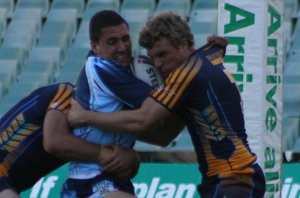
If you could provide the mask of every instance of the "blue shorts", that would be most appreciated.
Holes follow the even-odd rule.
[[[117,191],[127,192],[128,193],[134,195],[134,187],[132,183],[130,181],[126,182],[119,182],[114,178],[111,176],[103,174],[102,174],[90,179],[67,179],[63,185],[61,191],[61,198],[83,198],[88,197],[92,195],[93,198],[103,198],[107,193]]]
[[[198,187],[198,192],[202,198],[212,198],[210,197],[219,198],[252,198],[250,197],[257,198],[263,198],[265,192],[266,184],[263,172],[258,164],[250,166],[254,170],[253,174],[244,175],[240,174],[236,174],[229,178],[219,179],[217,176],[205,179],[203,181]]]
[[[17,193],[17,194],[21,194],[20,193],[16,188],[14,184],[9,178],[5,177],[0,177],[0,192],[4,190],[10,189],[11,190]]]

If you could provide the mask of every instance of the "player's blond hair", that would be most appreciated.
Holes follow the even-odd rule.
[[[149,49],[153,47],[154,43],[158,41],[162,38],[167,38],[176,48],[181,44],[183,40],[186,40],[189,46],[194,46],[194,40],[193,35],[190,28],[188,24],[184,19],[177,15],[171,12],[164,12],[153,17],[149,19],[145,25],[142,29],[139,36],[139,43],[143,48]]]

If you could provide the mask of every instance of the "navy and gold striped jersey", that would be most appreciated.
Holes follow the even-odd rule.
[[[70,109],[73,90],[73,85],[66,83],[61,83],[40,88],[34,91],[24,98],[13,107],[1,118],[0,123],[1,130],[0,137],[0,177],[7,177],[10,182],[17,190],[22,191],[30,187],[41,178],[66,162],[64,162],[47,153],[46,152],[43,147],[43,124],[46,113],[50,110],[57,110],[66,114]]]
[[[194,146],[201,172],[204,178],[215,176],[221,178],[232,172],[247,171],[252,172],[253,169],[243,169],[256,161],[256,155],[251,152],[247,140],[247,136],[245,130],[241,99],[239,91],[232,76],[224,67],[222,63],[223,59],[223,49],[213,45],[207,45],[195,51],[186,63],[181,66],[169,75],[162,87],[152,92],[151,97],[161,104],[170,111],[178,113],[182,116],[186,124]]]

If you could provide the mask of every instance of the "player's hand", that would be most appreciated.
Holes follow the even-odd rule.
[[[228,44],[228,40],[223,37],[213,34],[213,35],[208,36],[207,39],[208,44],[213,43],[211,44],[217,45],[223,48],[223,57],[225,56],[226,52],[226,48]]]
[[[77,127],[81,126],[85,124],[84,118],[85,118],[84,114],[86,110],[84,109],[83,108],[76,100],[72,100],[71,104],[72,106],[72,107],[68,114],[68,122],[71,127]]]
[[[121,181],[127,181],[132,178],[136,175],[139,168],[140,161],[137,152],[132,149],[123,148],[116,145],[111,145],[112,151],[113,149],[113,154],[109,157],[105,159],[102,157],[98,158],[100,159],[100,163],[103,167],[102,171],[106,173],[111,174],[117,178]]]
[[[221,47],[226,47],[228,44],[228,40],[223,37],[222,37],[214,34],[207,37],[207,42],[209,43],[213,43],[220,46]]]

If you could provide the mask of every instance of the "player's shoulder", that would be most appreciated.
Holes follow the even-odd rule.
[[[64,82],[62,83],[58,83],[49,85],[41,88],[37,90],[37,94],[38,92],[40,96],[47,97],[64,97],[67,95],[71,97],[74,89],[74,85],[68,82]]]
[[[200,57],[208,59],[213,65],[217,65],[222,63],[223,59],[224,59],[225,51],[226,48],[220,46],[213,43],[208,43],[202,47],[198,49],[197,48],[197,53]]]

